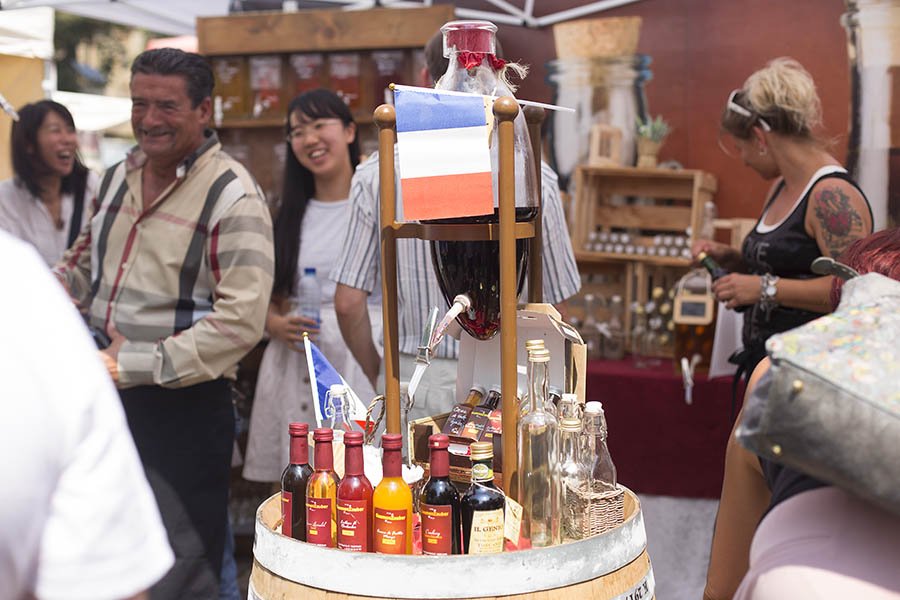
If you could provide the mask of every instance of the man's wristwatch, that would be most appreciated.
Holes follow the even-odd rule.
[[[761,276],[760,287],[760,306],[767,311],[774,307],[778,304],[776,299],[777,293],[777,283],[780,278],[770,273],[766,273]]]

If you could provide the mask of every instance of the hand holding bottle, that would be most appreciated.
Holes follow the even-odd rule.
[[[696,267],[700,265],[699,254],[705,253],[715,260],[719,264],[728,268],[728,266],[735,266],[740,263],[741,257],[739,251],[726,244],[707,239],[697,239],[691,246],[692,266]]]
[[[730,273],[713,282],[712,290],[717,300],[725,303],[726,308],[733,309],[741,306],[754,304],[758,302],[760,298],[761,277],[757,275],[750,275],[735,273]]]
[[[273,301],[270,305],[267,315],[265,328],[271,337],[280,340],[291,349],[297,352],[303,353],[302,334],[306,331],[310,336],[310,338],[314,343],[319,332],[318,323],[312,319],[300,316],[289,312],[290,305],[288,301],[277,303]]]

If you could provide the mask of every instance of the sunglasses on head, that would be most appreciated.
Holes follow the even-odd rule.
[[[734,100],[736,96],[741,90],[739,89],[735,89],[730,93],[727,103],[727,109],[748,118],[755,118],[760,124],[764,131],[769,132],[772,130],[770,125],[760,116],[752,112],[746,108],[736,103]]]

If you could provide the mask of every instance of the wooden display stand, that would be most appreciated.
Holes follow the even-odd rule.
[[[347,101],[356,121],[363,154],[377,148],[375,128],[371,125],[373,110],[385,101],[383,90],[387,80],[378,74],[386,62],[394,61],[389,82],[418,85],[418,72],[424,65],[423,46],[444,23],[453,20],[454,10],[452,4],[419,8],[350,11],[336,10],[306,10],[295,12],[267,11],[197,19],[198,51],[211,60],[216,78],[214,97],[219,96],[224,116],[217,128],[225,150],[245,164],[270,199],[280,196],[284,157],[286,107],[300,92],[317,87],[332,89]],[[267,66],[271,76],[267,78],[254,73],[252,61],[256,67]],[[348,60],[357,75],[346,74]]]
[[[662,234],[683,235],[689,226],[692,232],[686,247],[694,240],[701,227],[704,203],[713,199],[718,183],[713,175],[699,170],[680,170],[619,167],[579,166],[576,170],[576,194],[571,221],[571,239],[580,272],[601,273],[607,275],[607,282],[600,287],[590,290],[606,297],[617,294],[623,297],[625,304],[625,330],[630,331],[632,322],[631,302],[647,303],[653,288],[659,286],[669,289],[688,269],[690,259],[678,256],[655,256],[584,250],[591,231],[630,231],[632,245],[652,246],[654,236]],[[615,205],[614,198],[639,197],[644,204],[627,203]]]
[[[504,456],[517,456],[516,438],[518,424],[516,338],[516,239],[530,238],[529,302],[542,301],[541,206],[532,222],[517,223],[515,219],[514,140],[513,121],[519,110],[518,104],[511,97],[501,97],[494,102],[493,110],[498,123],[499,153],[498,193],[499,197],[499,224],[433,224],[396,221],[396,201],[393,153],[395,139],[396,116],[393,106],[382,105],[375,112],[375,122],[379,129],[379,164],[381,211],[382,294],[383,298],[386,425],[386,432],[402,434],[400,412],[396,240],[402,238],[415,238],[429,240],[500,240],[501,387],[503,420],[502,425],[503,450]],[[536,165],[540,165],[540,125],[544,115],[543,109],[531,108],[525,111]],[[503,487],[515,499],[517,489],[517,470],[513,461],[503,472]],[[536,169],[536,186],[540,190],[540,169]]]

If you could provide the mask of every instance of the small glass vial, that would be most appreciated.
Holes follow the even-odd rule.
[[[607,446],[607,425],[603,408],[601,402],[593,401],[586,404],[584,414],[584,424],[588,450],[585,461],[589,471],[590,488],[592,492],[599,493],[616,490],[616,469]]]
[[[611,297],[609,322],[607,322],[608,336],[604,344],[604,357],[610,360],[619,360],[623,358],[625,347],[625,337],[623,321],[624,309],[622,298],[618,295]]]
[[[560,430],[561,446],[561,463],[560,467],[562,519],[563,535],[567,538],[575,540],[582,539],[584,534],[584,522],[585,514],[582,508],[582,504],[579,500],[579,492],[584,493],[588,488],[589,472],[581,456],[581,443],[582,425],[580,419],[573,417],[566,417],[561,420]]]

